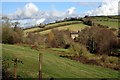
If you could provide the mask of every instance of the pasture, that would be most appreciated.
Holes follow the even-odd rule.
[[[45,49],[41,49],[38,51],[34,50],[29,47],[25,47],[14,45],[3,44],[2,47],[3,45],[2,51],[3,49],[3,58],[5,57],[9,57],[7,58],[11,59],[15,57],[23,61],[23,64],[18,64],[18,68],[17,69],[18,75],[19,75],[23,78],[38,78],[38,57],[39,53],[42,53],[43,55],[43,61],[42,70],[43,78],[118,78],[119,72],[111,69],[105,68],[98,66],[84,64],[71,60],[64,58],[59,57],[59,55],[57,54],[59,51],[59,49],[54,49],[56,48],[51,49],[49,48]],[[13,64],[10,60],[10,70],[13,74]],[[69,52],[69,51],[64,49],[60,49],[60,53],[61,51],[63,52],[65,51]]]

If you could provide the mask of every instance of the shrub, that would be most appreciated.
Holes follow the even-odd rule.
[[[71,44],[71,48],[70,49],[72,54],[74,54],[76,56],[85,56],[88,52],[86,48],[86,47],[81,44],[80,44],[73,42]]]
[[[48,35],[48,40],[47,40],[49,44],[49,47],[60,48],[67,48],[69,45],[71,40],[70,36],[70,32],[68,30],[62,31],[56,30],[58,29],[53,29]]]
[[[86,46],[88,50],[92,53],[96,53],[105,54],[103,53],[109,54],[111,51],[117,47],[117,36],[115,36],[113,32],[110,30],[106,28],[93,27],[87,28],[83,29],[80,33],[79,31],[79,35],[77,39],[76,38],[77,42],[81,43]]]
[[[2,43],[6,43],[13,44],[13,36],[12,38],[13,33],[13,29],[7,26],[3,26],[2,29]]]
[[[18,27],[14,27],[13,35],[13,39],[14,43],[22,43],[23,39],[23,34],[24,36],[23,32],[23,29],[22,29]]]
[[[37,34],[33,33],[29,33],[24,39],[23,42],[24,44],[28,44],[32,46],[37,46],[46,42],[45,41],[44,39],[46,38],[38,33]]]
[[[9,22],[5,22],[7,23],[2,23],[2,43],[6,43],[10,44],[21,43],[22,41],[23,34],[23,30],[21,28],[17,27],[12,28]]]
[[[83,23],[89,26],[92,26],[93,24],[94,23],[90,20],[84,20]]]

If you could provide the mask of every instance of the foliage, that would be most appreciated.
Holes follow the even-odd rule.
[[[89,20],[86,19],[82,21],[84,22],[83,23],[89,26],[92,26],[93,24],[93,22],[92,21],[88,19]]]
[[[19,28],[15,30],[13,28],[9,27],[2,27],[2,43],[6,43],[10,44],[21,43],[22,41],[23,33],[22,29]]]
[[[23,43],[26,44],[31,45],[31,47],[35,47],[36,45],[36,47],[40,45],[41,44],[45,43],[45,37],[41,35],[38,33],[34,34],[36,33],[27,33],[29,34],[25,37],[24,38]]]
[[[117,36],[115,36],[113,32],[110,30],[105,28],[93,27],[89,27],[91,28],[87,28],[83,29],[80,33],[79,31],[79,37],[75,40],[80,43],[81,43],[86,46],[91,53],[95,53],[106,54],[104,53],[108,54],[111,53],[112,49],[115,49],[117,45]]]
[[[4,56],[2,60],[2,79],[6,79],[10,78],[11,74],[9,70],[10,66],[10,63],[9,58]]]
[[[2,24],[2,43],[6,43],[10,44],[21,43],[22,42],[23,34],[23,30],[22,29],[18,27],[13,27],[15,28],[11,27],[11,25],[8,21],[3,23]]]
[[[84,45],[73,42],[71,42],[71,46],[70,50],[72,54],[73,52],[73,55],[78,56],[86,56],[84,55],[88,54],[88,52],[85,46]]]
[[[13,32],[13,29],[9,27],[5,24],[4,26],[3,24],[2,31],[2,43],[8,43],[13,44],[13,40],[12,36]]]
[[[70,34],[69,30],[66,30],[60,31],[56,29],[53,29],[48,35],[48,39],[47,39],[50,47],[57,48],[57,47],[61,48],[59,47],[63,48],[67,48],[71,46],[69,46],[71,40],[70,39]]]
[[[10,80],[8,79],[13,80],[14,78],[14,76],[11,70],[10,69],[11,65],[12,66],[11,62],[12,64],[12,59],[11,58],[7,56],[8,57],[4,56],[2,59],[2,80]],[[16,77],[18,80],[20,80],[18,79],[22,77],[20,75],[16,75]],[[20,63],[22,62],[17,62]],[[16,65],[17,65],[17,64],[16,63]]]

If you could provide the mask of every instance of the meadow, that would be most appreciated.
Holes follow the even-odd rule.
[[[3,44],[2,47],[3,45],[2,51],[3,49],[3,58],[6,57],[10,59],[9,61],[10,63],[10,72],[14,73],[13,72],[13,62],[10,60],[16,57],[24,62],[22,63],[24,64],[18,64],[17,73],[19,75],[23,78],[37,78],[38,76],[38,57],[39,53],[42,53],[43,55],[43,59],[42,70],[43,78],[118,78],[118,74],[119,72],[108,68],[104,68],[99,66],[89,65],[80,63],[66,58],[61,58],[57,53],[61,52],[62,51],[67,51],[68,53],[68,50],[60,49],[60,51],[58,47],[58,49],[52,48],[54,49],[47,48],[49,49],[40,49],[39,51],[31,49],[30,47],[26,47],[13,45]]]

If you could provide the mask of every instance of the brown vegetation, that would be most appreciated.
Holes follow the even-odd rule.
[[[86,46],[91,53],[107,54],[109,54],[113,51],[112,50],[117,48],[117,36],[115,35],[114,34],[112,31],[106,28],[92,27],[88,28],[83,29],[80,33],[79,31],[79,35],[78,38],[74,41],[81,43]]]
[[[54,29],[46,36],[48,36],[47,39],[48,44],[49,42],[49,47],[59,48],[62,47],[60,48],[65,48],[69,47],[71,40],[70,35],[70,31],[68,30],[62,31],[56,30],[58,29]]]
[[[9,26],[11,25],[7,24],[3,24],[2,31],[2,43],[6,43],[10,44],[21,43],[22,42],[23,34],[23,30],[20,28],[17,27],[13,28]]]

